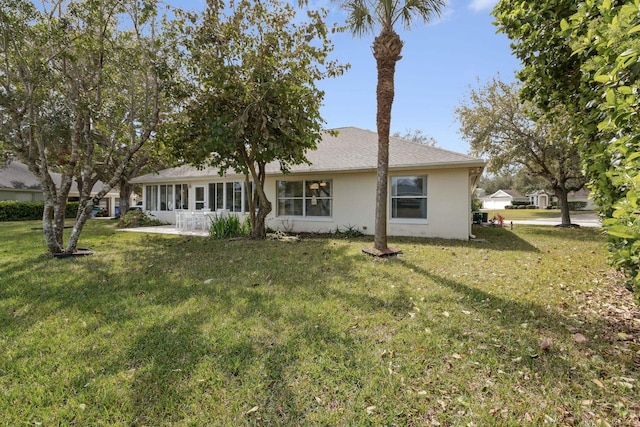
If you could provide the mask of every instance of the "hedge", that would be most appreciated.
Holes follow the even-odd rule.
[[[13,201],[9,200],[7,201],[0,201],[0,221],[13,221],[36,220],[41,220],[43,216],[44,206],[44,202],[31,202]],[[79,204],[78,202],[68,202],[66,206],[66,218],[75,218]]]

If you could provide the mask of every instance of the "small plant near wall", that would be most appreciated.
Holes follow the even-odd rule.
[[[333,236],[348,239],[356,238],[364,236],[357,226],[348,225],[341,228],[337,227],[335,231],[331,233]]]
[[[118,226],[120,228],[133,228],[151,226],[155,226],[166,225],[167,223],[161,221],[151,215],[144,212],[140,210],[131,210],[119,219]]]
[[[214,239],[224,239],[249,236],[251,229],[250,222],[248,217],[242,222],[238,216],[234,215],[219,216],[215,215],[211,220],[209,231],[209,236]]]

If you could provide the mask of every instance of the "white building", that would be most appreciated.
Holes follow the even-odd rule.
[[[339,134],[335,136],[325,133],[316,150],[306,153],[311,163],[293,166],[289,174],[282,174],[277,163],[268,164],[265,190],[267,197],[273,204],[273,210],[266,219],[269,228],[295,232],[325,232],[352,226],[366,234],[374,234],[375,214],[377,151],[377,134],[370,131],[349,127],[338,129]],[[471,196],[486,163],[481,159],[397,138],[391,137],[390,146],[387,235],[468,239],[471,232]],[[246,216],[248,206],[244,176],[229,172],[221,176],[216,168],[199,169],[189,166],[182,166],[135,178],[132,182],[143,185],[143,208],[161,220],[175,223],[176,209],[216,211],[220,209]]]
[[[482,209],[489,210],[499,210],[504,209],[508,206],[512,206],[514,202],[518,202],[527,203],[529,199],[526,197],[521,195],[517,192],[513,190],[499,190],[494,193],[481,199],[482,203]]]

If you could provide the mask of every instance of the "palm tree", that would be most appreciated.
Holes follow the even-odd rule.
[[[347,24],[352,33],[357,36],[373,33],[376,28],[381,28],[373,43],[373,54],[377,64],[377,112],[376,119],[378,138],[378,152],[376,206],[374,249],[381,254],[388,254],[394,252],[387,247],[387,194],[390,126],[391,122],[391,110],[394,97],[394,78],[396,62],[400,60],[403,43],[393,27],[399,20],[405,29],[409,29],[414,19],[422,19],[426,24],[433,15],[439,16],[446,4],[446,0],[334,0],[348,13]]]

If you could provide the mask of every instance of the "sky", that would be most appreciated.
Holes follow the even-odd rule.
[[[391,131],[403,133],[408,130],[418,130],[435,139],[438,147],[465,154],[469,152],[469,144],[463,140],[454,112],[472,87],[477,87],[499,75],[503,81],[513,81],[515,73],[519,68],[519,61],[512,56],[507,36],[497,33],[490,12],[498,0],[450,0],[441,17],[427,24],[417,20],[409,32],[400,26],[396,29],[404,43],[401,60],[397,63],[395,79],[395,97],[392,110]],[[342,62],[347,62],[352,66],[343,76],[318,82],[317,86],[325,92],[324,105],[320,111],[328,129],[352,126],[376,131],[376,89],[377,73],[371,47],[374,36],[354,37],[349,32],[333,35],[332,39],[335,47],[332,57]],[[311,0],[312,5],[325,7],[331,10],[328,21],[343,24],[347,15],[328,0]],[[176,2],[184,9],[201,10],[204,0],[181,0]]]

